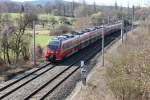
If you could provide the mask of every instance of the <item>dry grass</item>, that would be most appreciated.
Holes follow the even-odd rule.
[[[101,66],[100,61],[94,68],[88,77],[86,86],[81,85],[81,83],[79,83],[77,87],[81,87],[80,86],[82,87],[79,89],[77,89],[72,93],[77,95],[72,96],[73,97],[66,100],[114,100],[114,98],[111,93],[111,91],[109,91],[106,85],[105,74],[105,69],[106,69],[105,67],[101,67],[100,64]],[[77,91],[77,94],[76,93]]]
[[[126,43],[118,48],[118,54],[116,55],[117,54],[114,55],[112,54],[107,57],[110,63],[111,63],[111,67],[107,68],[106,74],[108,87],[109,87],[114,94],[117,100],[150,100],[150,99],[147,95],[150,91],[150,43],[150,21],[146,20],[146,21],[142,23],[140,27],[135,31],[128,37],[128,41],[126,41]]]

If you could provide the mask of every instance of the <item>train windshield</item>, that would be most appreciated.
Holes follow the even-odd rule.
[[[52,40],[50,41],[49,41],[48,45],[48,49],[51,50],[56,50],[58,47],[59,49],[60,41],[56,41]]]

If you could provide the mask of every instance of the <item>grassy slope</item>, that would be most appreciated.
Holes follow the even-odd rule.
[[[47,35],[43,35],[39,34],[40,35],[36,35],[36,44],[41,46],[44,47],[47,45],[48,41],[51,37]]]

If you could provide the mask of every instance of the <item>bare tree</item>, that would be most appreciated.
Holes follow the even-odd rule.
[[[10,54],[10,50],[11,46],[13,33],[15,32],[15,30],[14,26],[13,26],[11,21],[10,20],[10,16],[6,14],[7,15],[4,15],[1,19],[0,33],[2,34],[0,34],[1,40],[0,38],[1,44],[0,42],[2,52],[3,58],[5,62],[5,63],[10,64],[11,64]]]
[[[53,16],[51,19],[50,17],[50,21],[49,19],[51,25],[52,25],[53,30],[55,26],[55,25],[57,22],[57,21]]]

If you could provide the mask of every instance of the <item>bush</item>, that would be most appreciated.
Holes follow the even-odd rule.
[[[150,54],[150,50],[145,50],[141,52],[131,52],[126,54],[126,53],[123,54],[118,57],[112,57],[110,61],[111,62],[113,66],[108,68],[107,67],[106,75],[108,80],[107,80],[109,88],[113,91],[114,95],[120,100],[142,100],[142,98],[145,94],[146,92],[150,91],[149,84],[150,86],[150,81],[148,81],[150,77],[150,69],[149,64],[150,66],[150,59],[148,55],[146,58],[146,55]]]
[[[67,18],[63,16],[64,17],[60,17],[59,20],[59,22],[62,24],[69,24],[70,23]]]
[[[118,48],[118,54],[113,55],[113,54],[108,57],[108,59],[112,66],[108,68],[107,67],[106,74],[108,86],[114,94],[117,100],[149,100],[150,98],[147,98],[146,96],[150,91],[150,48],[149,50],[150,44],[149,46],[150,38],[150,32],[149,28],[150,22],[146,21],[148,22],[144,22],[144,23],[142,26],[132,33],[134,35],[130,35],[130,39],[128,36],[128,40],[125,45]]]
[[[91,16],[91,20],[94,26],[95,25],[96,25],[100,23],[100,21],[101,23],[104,17],[104,14],[100,12],[97,13],[92,15]]]
[[[68,32],[72,31],[72,29],[69,25],[63,24],[59,24],[55,26],[55,29],[51,30],[50,35],[59,35],[64,34]]]
[[[86,16],[88,17],[85,17],[77,18],[74,23],[74,26],[76,30],[82,30],[83,29],[91,26],[91,21],[90,17]]]
[[[49,21],[51,25],[53,30],[55,28],[55,24],[59,23],[58,22],[55,17],[51,17],[49,20]]]

